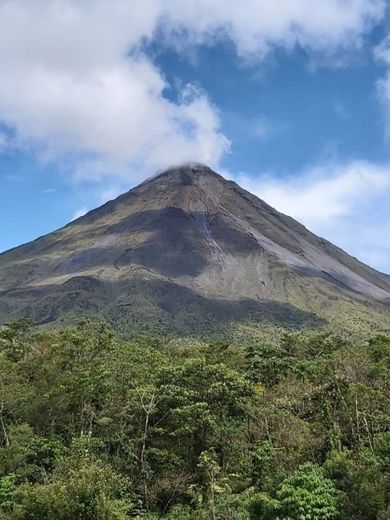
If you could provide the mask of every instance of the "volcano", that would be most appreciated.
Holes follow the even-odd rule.
[[[24,317],[38,324],[52,324],[69,321],[80,316],[91,315],[108,320],[114,327],[127,332],[142,331],[184,334],[226,329],[239,325],[255,327],[265,323],[291,327],[351,323],[364,329],[386,324],[390,316],[390,277],[374,270],[310,231],[292,218],[280,213],[255,196],[201,164],[186,164],[169,169],[58,230],[0,255],[0,324]]]

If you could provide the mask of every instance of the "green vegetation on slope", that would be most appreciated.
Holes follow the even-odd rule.
[[[127,518],[151,519],[296,520],[386,520],[390,514],[390,455],[389,410],[390,338],[377,336],[368,341],[322,332],[297,332],[237,345],[224,341],[201,342],[191,339],[163,339],[141,336],[126,342],[117,337],[106,325],[84,320],[72,329],[42,331],[21,320],[0,329],[0,518],[20,520],[123,520]]]

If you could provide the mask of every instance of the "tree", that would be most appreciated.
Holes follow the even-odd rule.
[[[335,486],[331,480],[326,478],[322,469],[316,465],[311,463],[307,463],[302,466],[282,483],[277,492],[277,499],[279,500],[278,515],[281,519],[292,520],[332,520],[338,518],[340,511],[341,494],[337,490]]]
[[[14,507],[14,493],[16,488],[15,479],[15,474],[9,474],[0,478],[0,512],[6,513],[10,513]]]
[[[126,520],[135,504],[128,492],[128,482],[109,467],[93,459],[87,454],[82,455],[76,452],[73,456],[66,458],[54,473],[49,482],[41,485],[23,484],[14,493],[16,504],[12,516],[17,520]]]
[[[386,461],[381,459],[382,451],[382,446],[378,441],[378,454],[375,454],[369,449],[362,450],[358,457],[351,450],[336,451],[332,451],[329,455],[324,465],[328,477],[332,479],[339,489],[345,493],[345,497],[342,505],[341,514],[342,520],[348,520],[352,518],[355,520],[376,520],[379,513],[383,511],[386,507],[386,496],[389,492],[388,468],[385,467]],[[389,445],[387,446],[387,458],[388,454]]]

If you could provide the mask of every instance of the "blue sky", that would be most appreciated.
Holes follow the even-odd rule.
[[[243,0],[239,8],[226,0],[176,0],[136,2],[132,0],[38,0],[0,0],[0,62],[2,81],[0,87],[0,171],[1,217],[0,252],[51,231],[131,187],[160,169],[186,160],[206,162],[284,212],[381,271],[390,273],[390,38],[389,14],[382,0],[329,0],[313,9],[312,0]]]

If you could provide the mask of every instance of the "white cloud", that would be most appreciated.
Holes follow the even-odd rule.
[[[383,15],[384,4],[383,0],[329,0],[319,3],[314,10],[312,0],[247,0],[235,3],[230,0],[142,0],[23,0],[3,0],[0,4],[0,120],[15,131],[19,145],[30,147],[51,158],[70,154],[81,159],[75,168],[78,176],[91,178],[117,175],[133,177],[174,162],[196,160],[215,165],[229,148],[229,142],[221,131],[218,111],[205,92],[190,85],[182,89],[176,101],[166,98],[168,86],[162,73],[142,50],[142,42],[153,39],[158,29],[165,37],[165,41],[180,50],[186,45],[212,44],[215,39],[228,38],[233,42],[239,55],[253,59],[261,59],[275,47],[291,48],[298,44],[310,51],[332,54],[341,49],[358,47],[366,31]],[[93,173],[92,165],[99,166]]]
[[[94,156],[105,162],[148,166],[149,170],[170,164],[173,156],[178,160],[196,159],[216,164],[229,145],[228,140],[220,131],[218,113],[204,92],[187,86],[182,90],[180,101],[171,102],[163,95],[167,85],[162,74],[147,56],[135,51],[142,38],[153,34],[161,9],[156,1],[141,3],[126,1],[43,1],[32,2],[18,1],[0,3],[0,61],[2,69],[2,80],[0,86],[0,119],[17,130],[19,143],[40,148],[51,158],[66,153]]]
[[[88,210],[84,207],[79,209],[73,214],[73,216],[71,220],[75,220],[83,216],[87,213]]]
[[[313,223],[326,224],[340,217],[348,216],[362,209],[362,202],[367,202],[383,194],[383,190],[390,187],[390,166],[385,168],[363,161],[356,161],[346,164],[327,164],[314,166],[302,174],[288,179],[277,180],[273,178],[256,181],[241,176],[239,181],[249,187],[254,192],[282,211],[300,220]]]
[[[329,0],[313,4],[313,0],[246,0],[235,2],[227,0],[195,0],[184,2],[180,0],[167,0],[165,4],[168,14],[168,20],[180,30],[187,31],[187,36],[197,43],[217,38],[228,37],[233,41],[240,56],[263,56],[275,46],[289,48],[299,45],[313,51],[319,51],[330,54],[342,47],[358,47],[361,43],[361,39],[366,30],[384,15],[385,2],[381,0]]]
[[[390,263],[390,245],[387,239],[390,222],[390,208],[388,204],[390,192],[390,165],[378,165],[363,161],[355,161],[345,164],[328,163],[315,166],[302,173],[288,179],[279,180],[264,174],[255,180],[242,174],[234,176],[243,187],[254,193],[281,212],[291,216],[307,226],[312,231],[339,245],[362,260],[382,270],[388,270]]]

